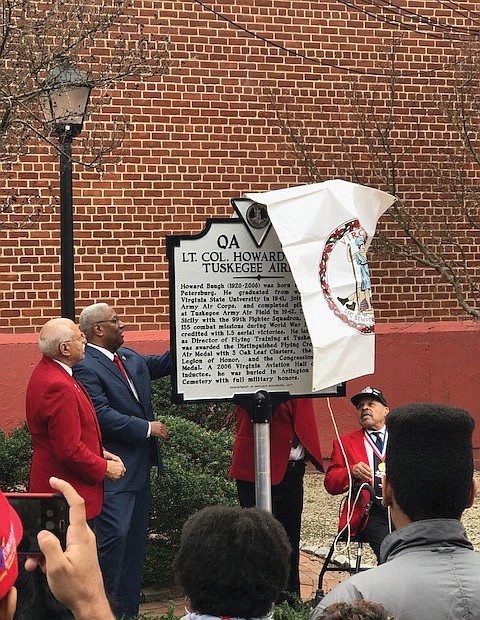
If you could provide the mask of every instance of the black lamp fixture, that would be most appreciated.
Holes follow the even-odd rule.
[[[51,127],[52,133],[59,139],[60,165],[60,184],[61,276],[61,312],[63,317],[75,320],[74,265],[73,212],[72,167],[72,139],[81,132],[91,90],[91,84],[86,75],[72,66],[67,56],[59,56],[57,64],[48,75],[43,85],[42,106],[46,121]]]

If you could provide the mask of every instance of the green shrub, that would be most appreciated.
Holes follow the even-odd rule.
[[[298,598],[297,600],[293,600],[289,603],[285,601],[279,605],[276,605],[273,612],[273,620],[308,620],[309,615],[312,610],[312,601],[302,601]],[[148,613],[137,616],[138,620],[179,620],[183,614],[175,616],[173,603],[171,603],[166,615],[160,616]]]
[[[169,435],[162,448],[165,471],[159,478],[153,471],[149,523],[149,533],[144,571],[144,585],[154,584],[158,586],[172,585],[174,581],[171,566],[173,558],[178,548],[182,525],[190,515],[206,506],[218,504],[231,505],[237,502],[235,484],[228,477],[234,438],[233,430],[234,424],[233,407],[231,403],[216,403],[208,402],[178,405],[171,402],[171,381],[168,377],[152,382],[152,402],[156,418],[161,419],[169,429]]]
[[[8,435],[0,428],[0,489],[3,491],[24,491],[27,489],[29,477],[32,449],[30,434],[25,423],[17,427]]]
[[[149,535],[144,572],[144,585],[154,584],[158,586],[172,585],[174,581],[171,566],[173,558],[178,548],[182,525],[190,515],[206,506],[218,504],[233,505],[237,503],[237,496],[234,482],[228,478],[234,435],[229,429],[210,430],[181,417],[162,414],[161,418],[170,431],[162,449],[165,471],[161,477],[152,472],[151,503],[149,521]]]
[[[189,420],[201,426],[210,430],[228,429],[233,429],[235,425],[235,421],[233,413],[233,405],[229,402],[216,402],[208,401],[192,404],[172,404],[171,399],[171,381],[169,377],[167,377],[152,382],[152,403],[156,414],[163,418],[164,415],[171,415]]]
[[[275,606],[273,616],[274,620],[307,620],[308,616],[312,609],[312,601],[303,601],[297,597],[291,596],[291,600],[282,602],[282,603]]]

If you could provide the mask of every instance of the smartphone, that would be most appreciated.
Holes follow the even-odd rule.
[[[47,530],[59,537],[62,549],[66,549],[66,534],[69,522],[69,505],[62,494],[46,493],[5,493],[7,500],[16,511],[19,516],[23,526],[23,537],[17,548],[17,553],[25,555],[37,555],[42,553],[39,548],[37,538],[38,531]]]

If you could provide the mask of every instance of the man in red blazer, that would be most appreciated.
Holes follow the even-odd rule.
[[[273,414],[270,427],[271,457],[272,508],[274,515],[285,528],[292,548],[290,560],[290,571],[287,587],[288,591],[300,595],[299,564],[299,552],[301,521],[303,506],[303,480],[306,464],[306,460],[310,460],[319,471],[323,471],[322,458],[312,399],[292,399],[284,402],[277,407]],[[242,407],[236,407],[237,431],[229,476],[236,479],[237,489],[240,504],[244,507],[255,507],[254,437],[252,419]]]
[[[343,506],[339,524],[339,531],[348,535],[348,523],[350,527],[350,536],[355,536],[370,545],[378,560],[381,542],[391,530],[386,508],[381,505],[381,483],[388,437],[385,425],[386,417],[389,411],[384,395],[376,388],[366,387],[360,393],[353,396],[350,400],[356,409],[361,428],[334,440],[331,461],[326,473],[324,483],[326,490],[333,495],[348,493]],[[362,482],[375,489],[374,498],[369,490],[359,490]]]
[[[26,420],[32,438],[33,450],[29,488],[30,492],[55,492],[48,481],[52,475],[70,483],[85,501],[87,519],[91,519],[101,512],[103,498],[103,480],[105,476],[115,481],[124,475],[125,468],[120,458],[103,449],[101,435],[94,407],[87,393],[81,384],[73,379],[71,369],[74,364],[83,359],[86,341],[84,335],[73,321],[65,318],[56,318],[47,322],[40,332],[39,345],[43,357],[34,370],[28,384],[26,398]]]

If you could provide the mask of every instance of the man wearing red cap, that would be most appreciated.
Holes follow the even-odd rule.
[[[339,524],[339,532],[352,536],[369,543],[379,562],[380,544],[391,529],[386,508],[382,506],[382,479],[388,435],[385,422],[389,409],[383,393],[377,388],[367,387],[351,398],[351,403],[355,406],[361,428],[334,440],[330,466],[326,473],[324,483],[326,489],[332,496],[349,492],[343,506]]]
[[[0,491],[0,620],[5,620],[13,617],[16,607],[16,591],[13,587],[18,574],[17,552],[16,548],[23,535],[23,529],[20,519],[15,511],[10,505],[4,495]]]

